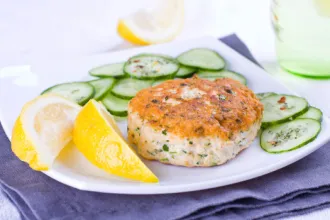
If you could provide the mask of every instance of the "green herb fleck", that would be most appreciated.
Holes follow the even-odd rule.
[[[177,154],[177,152],[168,152],[171,154]]]
[[[207,154],[197,154],[202,158],[204,158],[208,156]]]
[[[155,156],[154,153],[151,152],[147,150],[147,151],[150,155]]]
[[[71,94],[75,94],[75,93],[79,92],[79,89],[76,89],[72,91]]]
[[[209,142],[204,145],[206,146],[211,146],[211,143]]]
[[[169,161],[168,158],[163,158],[159,160],[163,162],[168,162]]]
[[[220,94],[219,97],[219,99],[224,101],[225,99],[226,101],[226,96],[222,94]]]
[[[275,137],[274,140],[267,142],[269,143],[273,146],[275,147],[282,144],[287,142],[293,139],[299,138],[300,137],[306,132],[306,128],[304,129],[302,129],[298,127],[296,128],[291,128],[287,130],[289,131],[283,132],[285,131],[281,131],[277,133],[275,133]]]
[[[167,130],[163,130],[162,133],[163,135],[167,135]]]
[[[134,130],[137,132],[141,129],[138,127]]]
[[[195,164],[199,165],[201,163],[199,161]]]
[[[170,98],[168,96],[165,96],[165,101],[166,101]]]
[[[168,152],[169,150],[169,148],[165,143],[162,148],[163,148],[164,151]]]
[[[211,166],[217,166],[217,163],[213,162],[212,162]]]
[[[183,150],[181,151],[186,154],[187,154],[187,151]]]
[[[189,144],[192,145],[194,143],[191,141],[189,141]]]

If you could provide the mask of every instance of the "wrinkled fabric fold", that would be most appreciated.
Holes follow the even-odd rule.
[[[206,190],[193,192],[163,195],[130,195],[108,194],[81,191],[60,183],[39,172],[31,170],[28,165],[18,160],[11,151],[9,142],[0,125],[0,187],[7,197],[18,209],[23,219],[56,219],[60,220],[83,219],[91,219],[95,220],[110,219],[122,220],[131,219],[167,220],[176,219],[238,219],[273,219],[307,213],[321,208],[330,207],[330,158],[329,143],[312,154],[297,162],[282,169],[255,179],[227,186]],[[234,34],[220,39],[223,42],[253,62],[258,64],[244,43]]]

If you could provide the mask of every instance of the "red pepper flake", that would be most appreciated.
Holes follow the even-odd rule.
[[[269,141],[268,143],[272,145],[272,146],[276,146],[278,142],[276,141]]]
[[[286,98],[287,97],[283,96],[278,100],[278,103],[285,103],[286,102]]]
[[[279,109],[282,110],[286,110],[286,106],[283,106]]]

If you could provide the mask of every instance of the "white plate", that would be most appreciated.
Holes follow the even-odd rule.
[[[330,128],[328,120],[325,116],[321,132],[315,141],[297,150],[281,154],[270,154],[263,151],[260,147],[257,138],[250,147],[242,152],[233,160],[221,166],[209,168],[187,168],[161,164],[157,162],[144,161],[147,165],[159,178],[160,184],[146,184],[115,177],[100,170],[92,165],[73,147],[64,152],[55,163],[52,169],[45,174],[58,181],[76,188],[83,190],[111,193],[134,194],[153,194],[172,193],[199,190],[227,185],[243,181],[266,174],[284,167],[308,155],[323,145],[329,140]],[[14,121],[18,115],[24,103],[38,95],[44,89],[55,84],[63,82],[84,80],[88,79],[88,70],[96,66],[107,63],[122,61],[133,55],[144,52],[164,53],[175,56],[189,49],[199,47],[206,47],[217,51],[226,59],[229,68],[243,74],[248,80],[248,85],[254,92],[265,92],[270,91],[282,93],[292,93],[263,70],[214,38],[206,37],[184,42],[174,42],[160,45],[127,50],[118,52],[79,58],[68,59],[60,58],[56,60],[39,61],[29,63],[28,65],[11,67],[0,70],[0,115],[2,124],[6,133],[10,137]],[[121,129],[126,135],[126,122],[120,124]]]

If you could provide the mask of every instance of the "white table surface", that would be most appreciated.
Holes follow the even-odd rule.
[[[132,46],[122,41],[116,34],[116,24],[119,17],[127,14],[144,4],[145,0],[141,1],[133,0],[96,0],[92,1],[84,0],[50,0],[46,1],[42,0],[0,0],[0,67],[16,64],[28,59],[49,59],[53,56],[68,55],[89,55],[127,48]],[[330,80],[321,81],[306,79],[287,74],[277,66],[274,48],[274,38],[270,23],[270,0],[185,0],[186,6],[185,14],[186,20],[185,28],[177,40],[181,40],[206,35],[218,37],[235,32],[248,46],[256,58],[270,73],[299,94],[306,97],[312,104],[322,109],[326,115],[330,115],[330,96],[320,98],[320,91],[325,94],[330,92]],[[15,207],[0,193],[0,219],[10,219],[14,220],[19,219],[19,215]],[[330,208],[306,215],[289,218],[291,220],[305,220],[330,219]]]

